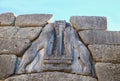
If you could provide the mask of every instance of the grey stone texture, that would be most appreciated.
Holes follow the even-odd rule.
[[[47,22],[48,24],[51,18],[52,18],[52,14],[28,14],[24,15],[21,15],[17,16],[15,23],[16,26],[25,27],[34,27],[43,26],[47,24]]]
[[[88,30],[89,28],[89,30],[93,29],[97,29],[106,30],[107,28],[107,21],[106,17],[92,16],[72,16],[70,19],[70,21],[72,25],[75,29],[79,31],[80,30]]]
[[[95,66],[96,74],[98,78],[98,81],[120,81],[120,64],[104,63],[97,63]]]
[[[42,70],[43,65],[43,61],[44,57],[42,57],[46,54],[46,50],[49,40],[52,44],[52,42],[48,39],[53,37],[51,36],[54,34],[52,26],[52,24],[47,24],[49,25],[45,25],[47,26],[43,28],[43,30],[37,39],[38,40],[35,40],[29,48],[28,51],[27,49],[23,56],[19,66],[16,73],[19,74],[24,73],[28,73],[41,72]],[[48,50],[50,48],[49,46]]]
[[[96,79],[88,76],[84,76],[80,75],[72,74],[60,72],[46,72],[42,73],[30,74],[19,75],[19,76],[10,77],[4,81],[12,81],[10,80],[15,81],[98,81]]]
[[[0,54],[14,54],[18,56],[24,55],[23,54],[26,50],[31,44],[31,41],[35,40],[39,35],[41,31],[42,27],[32,27],[24,28],[20,28],[16,26],[17,27],[13,26],[8,26],[4,27],[0,27],[0,46],[1,44],[0,49]]]
[[[82,39],[84,43],[88,45],[91,44],[91,45],[94,44],[99,44],[112,45],[119,45],[120,43],[120,31],[109,31],[95,30],[86,30],[84,31],[80,31],[79,34],[80,38]]]
[[[59,21],[52,24],[49,24],[44,27],[43,30],[40,35],[32,44],[29,48],[24,54],[21,61],[17,71],[16,74],[28,73],[32,73],[48,71],[59,71],[64,72],[75,73],[85,75],[91,75],[92,73],[92,67],[91,62],[92,60],[89,52],[85,45],[80,41],[76,31],[70,26],[66,26],[66,22],[62,21]],[[57,56],[57,60],[56,58]],[[47,58],[49,59],[46,59]]]
[[[35,40],[38,36],[39,38],[40,33],[42,28],[40,27],[30,27],[26,28],[20,28],[17,32],[13,37],[18,38],[25,39],[29,39],[31,41]]]
[[[71,24],[64,21],[55,21],[54,23],[50,23],[50,19],[52,18],[52,14],[32,14],[20,15],[16,18],[13,13],[2,13],[4,14],[0,14],[0,81],[120,81],[120,31],[106,31],[107,27],[107,22],[106,17],[92,16],[72,16],[70,19]],[[97,77],[95,78],[92,77]]]
[[[0,14],[0,26],[13,26],[15,21],[15,17],[16,18],[13,13],[9,12],[5,13]]]
[[[24,51],[30,46],[30,41],[27,39],[22,39],[14,38],[16,39],[12,38],[13,39],[9,38],[9,39],[4,38],[0,38],[0,54],[14,54],[18,56],[19,56],[23,55]]]
[[[4,26],[0,27],[0,38],[10,38],[14,37],[19,30],[21,28],[17,27],[11,26],[2,27]]]
[[[0,55],[0,79],[4,79],[8,77],[13,74],[14,74],[15,66],[17,57],[14,55]]]
[[[23,39],[29,39],[31,41],[35,40],[39,35],[41,31],[42,27],[30,27],[24,28],[20,28],[16,26],[8,26],[4,27],[0,27],[0,38],[17,38],[25,40]]]
[[[91,63],[92,59],[91,61],[90,53],[86,47],[80,40],[76,31],[71,27],[67,27],[65,30],[64,35],[64,42],[65,46],[66,54],[74,56],[73,57],[73,61],[71,66],[72,68],[72,73],[75,73],[85,75],[90,75],[91,73],[92,68]]]
[[[99,62],[107,62],[116,63],[120,63],[120,45],[89,45],[88,47],[91,53],[94,60],[94,61]]]

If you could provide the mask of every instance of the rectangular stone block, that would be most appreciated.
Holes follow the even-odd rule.
[[[84,31],[80,31],[79,33],[80,37],[84,43],[88,45],[88,44],[92,44],[90,45],[95,44],[99,44],[112,45],[119,45],[120,43],[120,31],[109,31],[95,30],[86,30]]]
[[[54,26],[55,27],[61,27],[65,28],[66,26],[66,21],[55,21]]]
[[[53,72],[54,71],[65,72],[69,72],[70,73],[72,69],[70,66],[65,66],[67,65],[62,66],[56,65],[57,66],[50,64],[46,65],[44,65],[43,70],[43,72],[47,72],[48,71]]]
[[[29,39],[31,41],[35,40],[39,35],[41,31],[42,27],[30,27],[24,28],[20,28],[16,26],[8,26],[4,27],[0,27],[0,37],[3,38],[16,38],[25,39]]]
[[[30,46],[30,41],[27,39],[16,39],[18,38],[14,39],[12,38],[13,39],[0,38],[0,54],[14,54],[18,56],[19,56],[23,55],[24,51]]]
[[[14,74],[15,66],[16,62],[16,58],[18,58],[14,55],[0,55],[0,79],[4,79],[13,74]]]
[[[27,14],[25,15],[19,15],[16,19],[15,24],[16,26],[25,27],[37,27],[35,26],[39,27],[37,26],[43,26],[47,24],[50,20],[52,18],[52,14]]]
[[[42,27],[29,27],[25,28],[20,28],[13,37],[17,38],[28,39],[31,41],[35,40],[38,36],[39,37]]]
[[[69,64],[67,65],[72,64],[72,60],[68,60],[64,59],[66,60],[60,59],[62,60],[57,60],[51,59],[53,60],[44,60],[44,63],[47,64]]]
[[[15,17],[13,13],[3,13],[1,14],[0,15],[0,26],[13,26],[15,21]]]
[[[0,38],[9,38],[14,37],[19,30],[20,28],[19,27],[11,26],[7,26],[5,27],[1,26],[0,29]]]
[[[88,47],[92,55],[93,59],[97,62],[109,62],[116,63],[120,63],[120,45],[89,45]]]
[[[50,59],[58,60],[62,59],[63,60],[72,60],[73,59],[72,56],[65,56],[67,55],[59,56],[50,56],[44,55],[44,60],[52,60]]]
[[[98,81],[120,81],[120,64],[116,64],[106,63],[97,63],[95,66],[96,74],[98,78]]]
[[[88,30],[89,28],[89,30],[93,29],[97,29],[106,30],[107,28],[107,21],[106,17],[94,16],[72,16],[70,19],[70,21],[73,27],[77,30]]]

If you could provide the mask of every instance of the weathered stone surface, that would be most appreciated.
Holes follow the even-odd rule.
[[[92,16],[72,16],[70,19],[70,21],[73,26],[76,30],[80,30],[91,29],[100,29],[104,30],[107,29],[107,22],[106,17]]]
[[[64,35],[64,42],[65,46],[66,54],[72,55],[73,57],[73,61],[71,66],[72,68],[72,73],[75,73],[84,75],[88,75],[92,74],[92,72],[91,59],[90,54],[88,50],[82,42],[80,41],[76,31],[71,27],[67,27],[65,30]]]
[[[95,66],[96,72],[97,78],[98,76],[98,81],[120,81],[120,64],[116,64],[106,63],[97,63]]]
[[[87,31],[83,31],[79,32],[79,34],[81,38],[85,44],[102,44],[111,45],[112,44],[116,45],[120,44],[120,31],[104,31],[100,30],[102,31],[98,30],[85,30]]]
[[[10,80],[15,81],[98,81],[96,79],[88,76],[77,75],[75,74],[71,74],[59,72],[45,72],[43,73],[29,74],[20,75],[12,77],[9,78],[4,81],[12,81]]]
[[[0,79],[3,79],[9,76],[14,73],[16,61],[16,56],[14,55],[0,55]]]
[[[57,55],[59,56],[57,57],[64,55],[65,55],[64,52],[64,45],[63,41],[64,37],[64,31],[66,26],[66,22],[64,21],[55,21],[54,26],[55,31],[56,35],[55,36],[55,43],[56,43],[54,47],[54,52],[55,50],[54,54]]]
[[[4,14],[0,14],[0,26],[13,26],[14,25],[15,17],[13,13],[2,13]]]
[[[26,15],[19,15],[16,19],[15,24],[16,26],[25,27],[31,27],[29,26],[33,27],[36,26],[34,27],[39,26],[43,26],[47,24],[52,17],[52,14],[30,14]]]
[[[44,60],[44,63],[47,64],[68,64],[68,65],[72,63],[72,60],[65,59],[53,60],[55,59],[51,60]]]
[[[65,53],[64,44],[63,40],[64,38],[64,31],[66,27],[66,22],[64,21],[55,21],[54,25],[53,27],[55,31],[55,35],[54,36],[55,40],[53,42],[52,39],[50,43],[49,41],[47,48],[47,52],[45,56],[44,55],[44,60],[45,68],[44,66],[43,71],[54,71],[67,72],[71,72],[71,68],[70,66],[72,63],[72,55],[68,54]],[[50,51],[52,51],[52,47],[53,47],[53,53]],[[55,44],[52,45],[51,42]],[[70,56],[71,58],[71,59],[69,58]],[[50,59],[45,59],[48,58]]]
[[[43,28],[43,30],[37,40],[34,41],[31,46],[25,53],[23,56],[17,71],[16,73],[18,74],[25,73],[42,72],[40,71],[42,71],[41,68],[42,70],[43,61],[44,57],[42,57],[46,54],[46,50],[47,52],[50,47],[51,50],[50,46],[47,50],[47,46],[49,45],[48,43],[50,42],[51,44],[54,43],[50,41],[51,38],[53,42],[55,40],[53,38],[54,34],[54,30],[52,24],[49,24],[47,25]]]
[[[29,47],[30,43],[31,42],[27,39],[21,39],[15,38],[17,39],[11,38],[13,39],[9,38],[9,39],[4,38],[0,38],[0,54],[14,54],[20,56],[22,55],[25,50]]]
[[[25,53],[23,56],[21,61],[16,71],[16,74],[29,73],[41,72],[46,71],[60,71],[65,72],[69,70],[69,72],[74,73],[86,75],[91,75],[92,73],[92,67],[90,54],[88,50],[82,42],[80,41],[76,31],[70,26],[66,27],[66,23],[61,21],[58,21],[53,24],[49,24],[44,27],[43,30],[37,40],[34,41],[31,46]],[[63,66],[58,66],[61,65]],[[57,60],[56,58],[57,56]],[[71,68],[68,68],[69,67]]]
[[[21,28],[17,27],[11,26],[8,26],[4,27],[0,27],[0,38],[10,38],[15,36],[13,35],[17,35],[16,34],[19,30]]]
[[[70,73],[72,69],[69,65],[63,64],[45,64],[43,67],[43,72],[55,72],[53,71],[61,72],[65,72]]]
[[[38,37],[42,28],[43,27],[30,27],[24,28],[20,28],[16,26],[17,27],[13,26],[8,26],[4,27],[0,27],[0,38],[17,38],[24,39],[28,39],[32,41]]]
[[[120,63],[120,46],[118,45],[90,45],[88,46],[90,50],[94,60],[98,62],[109,62],[116,63]]]
[[[32,41],[38,37],[42,28],[40,27],[31,27],[27,28],[20,28],[19,31],[18,30],[14,37],[19,38],[28,39]]]

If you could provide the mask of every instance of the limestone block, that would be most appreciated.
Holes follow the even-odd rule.
[[[4,81],[12,81],[10,80],[15,81],[98,81],[96,79],[88,76],[84,76],[80,75],[72,74],[60,72],[45,72],[43,73],[29,74],[20,75],[12,77],[10,77]]]
[[[36,39],[39,35],[42,28],[43,27],[30,27],[24,28],[20,28],[16,26],[17,27],[13,26],[8,26],[4,27],[0,27],[0,37],[3,38],[18,38],[22,39],[20,38],[24,39],[28,39],[32,41]]]
[[[0,27],[0,37],[3,38],[9,38],[14,37],[14,35],[18,32],[20,28],[18,27],[11,26],[7,26],[5,27]]]
[[[45,72],[51,72],[55,71],[60,72],[65,72],[70,73],[72,69],[71,67],[65,64],[46,64],[48,65],[44,65],[43,69],[42,67],[44,73]]]
[[[106,17],[92,16],[72,16],[70,19],[70,21],[73,26],[76,30],[80,30],[93,29],[99,29],[103,30],[107,29],[107,21]]]
[[[54,64],[66,64],[70,65],[72,62],[73,61],[66,59],[68,60],[64,59],[66,60],[63,59],[61,60],[44,60],[45,65],[46,64],[51,64],[49,63]]]
[[[98,78],[98,81],[120,81],[120,64],[116,64],[106,63],[97,63],[95,66],[96,74]]]
[[[16,26],[25,27],[33,27],[36,26],[34,27],[39,26],[43,26],[47,24],[50,20],[52,18],[52,14],[28,14],[26,15],[19,15],[16,19],[15,24]]]
[[[13,26],[14,25],[15,17],[13,13],[7,12],[9,13],[4,13],[0,14],[0,26]]]
[[[14,73],[16,61],[16,56],[14,55],[0,55],[0,79],[4,79]]]
[[[18,38],[14,39],[9,39],[11,38],[8,39],[4,38],[0,38],[0,54],[14,54],[20,56],[22,55],[25,50],[29,47],[30,43],[31,42],[27,39],[16,39]]]
[[[16,33],[14,37],[19,38],[28,39],[32,41],[38,37],[42,28],[40,27],[30,27],[28,28],[20,28],[18,32]]]
[[[120,44],[120,31],[104,31],[100,30],[102,31],[98,30],[88,30],[84,31],[80,31],[79,34],[81,38],[85,44],[99,44],[112,45],[116,45]]]
[[[116,63],[120,63],[120,46],[118,45],[89,45],[88,47],[90,50],[94,60],[98,62],[109,62]]]
[[[47,56],[44,56],[44,60],[50,60],[51,59],[58,60],[62,59],[63,60],[69,60],[67,61],[72,60],[72,57],[70,56],[63,55],[62,57],[50,56],[51,57]]]

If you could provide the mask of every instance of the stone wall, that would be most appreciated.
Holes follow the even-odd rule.
[[[70,23],[67,22],[62,20],[56,21],[52,23],[50,23],[50,19],[51,19],[53,15],[51,14],[32,14],[20,15],[16,17],[13,13],[2,13],[4,14],[0,14],[0,81],[120,81],[120,32],[118,31],[107,31],[107,21],[106,17],[90,16],[72,16],[70,19]]]

